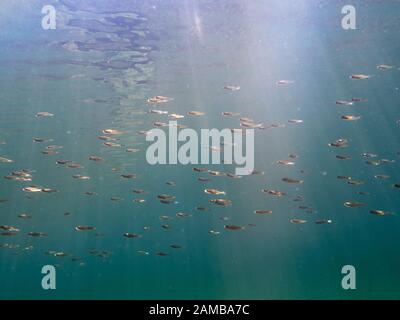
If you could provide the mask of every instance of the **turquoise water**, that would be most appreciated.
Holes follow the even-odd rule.
[[[400,299],[399,215],[399,176],[400,62],[399,1],[351,1],[357,11],[357,30],[343,30],[341,9],[347,1],[238,1],[195,1],[61,0],[48,3],[36,0],[17,0],[0,5],[0,157],[11,159],[12,163],[0,163],[0,177],[22,169],[32,170],[32,182],[0,179],[0,225],[20,229],[15,235],[0,235],[0,298],[51,299]],[[138,131],[152,129],[155,121],[169,122],[167,115],[148,114],[149,109],[159,109],[186,116],[178,123],[197,130],[208,128],[239,128],[240,117],[249,117],[264,125],[266,130],[255,129],[255,169],[265,173],[235,179],[194,172],[193,166],[224,172],[234,172],[233,165],[148,165],[145,151],[149,144]],[[48,264],[57,266],[57,290],[42,290],[41,267]],[[58,13],[56,30],[43,30],[41,8],[51,3]],[[357,290],[343,290],[341,268],[351,264],[357,269]],[[121,147],[108,147],[98,138],[107,127],[122,131],[121,135],[112,136]],[[32,185],[55,189],[55,193],[28,193],[21,189]],[[147,99],[157,95],[172,97],[167,104],[149,104]],[[218,197],[232,200],[232,206],[218,206],[208,201]],[[176,203],[162,204],[156,197],[160,194],[174,195]],[[340,138],[348,139],[348,148],[335,148],[327,145]],[[354,97],[367,99],[349,106],[335,104],[336,100],[348,100]],[[293,166],[281,166],[276,161],[289,159],[288,154],[298,155]],[[286,196],[276,197],[260,192],[263,188],[284,191]],[[206,188],[224,190],[226,196],[211,196],[202,191]],[[349,176],[364,183],[352,186],[336,176]],[[80,164],[82,168],[70,168],[55,162],[62,159]],[[41,152],[51,145],[63,146],[53,156]],[[372,75],[368,80],[350,80],[352,74]],[[282,177],[302,179],[302,184],[286,184]],[[356,208],[344,207],[346,201],[362,202],[363,206]],[[342,121],[341,115],[361,116],[359,121]],[[203,116],[193,117],[186,115],[191,109],[204,112]],[[226,224],[244,226],[243,230],[224,230]],[[396,161],[369,165],[365,161],[383,159]],[[223,111],[240,112],[239,117],[223,117]],[[75,231],[79,225],[96,227],[91,231]],[[371,214],[369,210],[383,210],[389,214],[381,216]],[[241,86],[239,91],[223,90],[226,85]],[[254,210],[272,210],[272,214],[256,215]],[[90,154],[104,158],[101,162],[89,161]],[[53,117],[36,117],[37,112],[50,112]],[[121,174],[137,174],[136,179],[122,179]],[[349,160],[337,160],[338,153],[352,156]],[[31,237],[28,232],[44,232],[47,236]],[[89,176],[90,180],[73,179],[76,174]],[[140,234],[138,238],[123,237],[126,232]],[[331,224],[315,224],[320,219],[331,219]],[[381,63],[393,67],[386,70],[376,69]],[[308,221],[303,224],[290,223],[293,218]],[[276,85],[279,80],[292,80],[288,85]],[[285,124],[284,128],[268,128],[271,124]],[[177,212],[189,213],[187,218],[176,217]],[[292,124],[288,119],[301,119],[304,123]],[[133,189],[144,189],[146,194],[134,194]],[[212,179],[206,183],[198,181],[198,176]],[[52,139],[41,142],[32,142],[37,137]],[[375,158],[364,158],[363,153],[376,154]],[[28,213],[31,219],[21,219],[20,213]],[[209,207],[209,211],[195,210],[199,206]],[[132,199],[146,199],[144,203],[134,203]],[[373,175],[387,175],[386,179],[377,179]],[[126,152],[127,148],[140,149],[136,152]],[[55,256],[54,252],[63,252],[66,256]],[[292,201],[299,195],[304,201]],[[172,243],[183,247],[174,250]]]

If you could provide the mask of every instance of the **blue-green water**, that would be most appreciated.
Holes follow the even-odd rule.
[[[0,157],[12,159],[13,163],[0,163],[0,225],[16,227],[20,231],[10,237],[4,229],[0,241],[0,298],[81,299],[347,299],[400,298],[399,211],[399,189],[392,185],[400,182],[399,168],[400,28],[399,21],[400,1],[351,1],[357,11],[357,30],[343,30],[341,9],[348,1],[272,0],[268,1],[76,0],[43,1],[35,0],[16,0],[0,4]],[[193,166],[226,172],[234,172],[233,165],[148,165],[145,154],[148,143],[138,131],[151,129],[155,121],[169,122],[166,115],[149,114],[148,109],[159,109],[186,116],[179,123],[194,129],[239,127],[239,117],[222,117],[224,111],[237,112],[267,126],[280,123],[286,126],[255,131],[255,169],[266,173],[234,179],[193,172]],[[42,290],[41,267],[48,264],[57,266],[57,290]],[[53,5],[58,13],[56,30],[43,30],[41,8],[47,4]],[[341,268],[351,264],[357,269],[357,290],[343,290]],[[202,192],[206,188],[222,189],[233,204],[224,208],[208,202],[213,197]],[[107,127],[123,131],[122,135],[112,136],[121,147],[109,148],[98,138]],[[2,178],[22,169],[32,170],[32,182],[23,182]],[[56,189],[56,193],[27,193],[21,189],[33,185]],[[159,105],[148,104],[147,99],[157,95],[172,97],[172,101]],[[156,196],[164,193],[176,196],[176,203],[162,205]],[[298,154],[294,166],[281,166],[276,161],[288,159],[288,154]],[[334,148],[327,145],[340,138],[348,139],[348,148]],[[344,106],[334,102],[361,97],[367,101]],[[55,162],[61,159],[70,160],[84,167],[73,169]],[[350,185],[336,176],[351,176],[353,180],[363,180],[363,185]],[[276,197],[261,192],[263,188],[284,191],[286,196]],[[42,154],[48,145],[62,146],[55,155]],[[299,178],[305,183],[292,185],[281,181],[283,177]],[[373,76],[365,80],[350,80],[351,74],[365,74]],[[361,115],[359,121],[342,121],[341,115]],[[365,161],[383,159],[396,161],[373,166]],[[225,223],[244,226],[244,230],[224,230]],[[346,208],[345,201],[363,202],[360,208]],[[96,231],[75,231],[77,225],[94,226]],[[189,110],[203,111],[205,116],[191,117],[186,115]],[[272,210],[270,215],[255,215],[257,209]],[[73,179],[75,174],[91,176],[87,181]],[[239,91],[223,90],[226,85],[241,86]],[[137,174],[137,179],[122,179],[120,174]],[[53,117],[35,117],[41,111],[53,113]],[[31,237],[28,232],[44,232],[46,237]],[[90,154],[102,157],[102,162],[89,161]],[[338,153],[352,156],[349,160],[337,160]],[[287,85],[277,85],[277,81],[285,79],[295,81]],[[370,209],[388,212],[383,216],[371,214]],[[332,224],[314,224],[320,219],[331,219]],[[290,223],[293,218],[308,220],[303,224]],[[123,237],[126,232],[140,234],[138,238]],[[53,139],[45,142],[32,142],[35,137]],[[288,119],[302,119],[304,123],[293,125]],[[393,67],[386,70],[376,69],[381,63]],[[187,218],[176,217],[177,212],[189,213]],[[133,189],[144,189],[146,194],[134,194]],[[198,176],[212,179],[206,183],[198,181]],[[31,219],[21,219],[20,213],[29,213]],[[376,154],[375,158],[364,158],[363,153]],[[64,252],[67,256],[55,257],[53,252]],[[207,206],[209,211],[195,210],[199,206]],[[139,152],[126,152],[126,148],[136,148]],[[387,175],[386,179],[377,179],[373,175]],[[147,202],[136,203],[131,200],[141,198]],[[181,249],[170,248],[171,244],[181,245]],[[292,201],[302,195],[303,202]],[[164,222],[159,216],[171,216]]]

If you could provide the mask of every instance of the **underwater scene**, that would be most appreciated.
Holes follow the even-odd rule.
[[[390,0],[14,0],[0,3],[0,299],[284,299],[400,299],[400,1]]]

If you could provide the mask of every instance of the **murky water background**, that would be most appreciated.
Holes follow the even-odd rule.
[[[399,189],[392,186],[399,181],[399,79],[399,23],[400,1],[352,1],[357,10],[357,30],[347,32],[341,28],[341,9],[346,1],[138,1],[60,0],[52,3],[57,10],[57,30],[42,30],[41,25],[43,1],[19,0],[0,4],[0,143],[0,156],[12,159],[13,163],[0,163],[0,177],[21,169],[34,169],[32,183],[0,180],[0,207],[0,225],[11,225],[21,229],[16,236],[0,236],[0,298],[194,299],[199,298],[309,299],[400,298],[399,215],[378,216],[370,214],[370,210],[379,209],[395,213],[399,211]],[[145,157],[147,142],[138,131],[151,129],[154,121],[167,121],[165,116],[147,114],[148,109],[160,109],[181,115],[193,110],[206,112],[204,117],[186,117],[178,122],[194,129],[238,127],[238,118],[220,116],[223,111],[237,112],[265,124],[284,123],[286,127],[255,131],[255,168],[266,173],[235,179],[207,176],[213,180],[207,184],[197,181],[202,174],[194,173],[190,165],[149,166]],[[45,292],[41,287],[41,267],[46,264],[57,265],[57,290]],[[357,269],[357,290],[346,291],[341,288],[341,268],[349,263]],[[207,186],[226,191],[233,206],[219,207],[208,203],[210,196],[202,192]],[[118,139],[123,148],[106,148],[98,138],[106,127],[125,131]],[[377,166],[367,165],[361,153],[374,153],[381,159],[394,159],[396,163]],[[21,189],[33,184],[60,190],[51,194],[27,194]],[[145,101],[156,94],[174,98],[166,105],[150,105]],[[287,158],[291,152],[299,155],[294,167],[278,166],[275,161]],[[334,101],[362,97],[369,101],[346,107],[336,105]],[[176,195],[176,204],[162,205],[155,196],[162,193]],[[327,144],[339,138],[349,138],[349,147],[345,149],[330,148]],[[83,165],[83,169],[72,169],[55,164],[58,159],[68,159]],[[249,226],[241,231],[224,230],[222,217],[229,217],[229,223]],[[275,198],[261,192],[262,187],[287,192],[287,197]],[[365,181],[362,186],[351,186],[337,179],[341,175]],[[41,154],[47,145],[63,145],[56,156]],[[305,181],[300,185],[288,185],[281,181],[284,176],[299,177]],[[349,74],[373,74],[370,80],[350,81]],[[362,115],[361,121],[349,122],[340,120],[342,114]],[[365,206],[353,210],[342,205],[349,200],[363,202]],[[96,232],[76,232],[76,225],[95,225]],[[208,169],[232,172],[234,168],[228,165],[209,165]],[[38,118],[34,115],[42,110],[54,113],[52,118]],[[138,179],[121,180],[120,173],[137,173]],[[46,232],[48,237],[33,238],[26,234],[33,231]],[[141,234],[141,238],[129,239],[122,236],[126,231]],[[56,257],[46,254],[49,250],[68,253],[67,257]],[[273,215],[255,215],[256,209],[272,209]],[[89,181],[74,180],[72,174],[90,175]],[[332,219],[332,225],[318,225],[313,222],[319,219]],[[276,82],[283,79],[296,81],[290,85],[277,87]],[[289,223],[292,218],[306,219],[309,223],[298,225]],[[224,85],[240,85],[240,91],[224,91]],[[343,153],[353,156],[351,160],[341,161],[334,156]],[[105,158],[103,163],[88,161],[91,154]],[[394,65],[392,69],[384,71],[375,69],[378,64]],[[316,212],[308,213],[299,209],[299,205],[311,206]],[[303,119],[302,125],[289,125],[287,119]],[[35,144],[33,137],[45,137],[53,140]],[[138,196],[131,191],[137,187],[149,193]],[[24,221],[17,216],[24,211],[33,217]],[[178,218],[176,212],[188,212],[192,217]],[[377,174],[390,175],[386,180],[374,179]],[[160,221],[161,214],[173,217],[171,221]],[[145,198],[146,203],[132,203],[133,198]],[[197,205],[212,209],[206,212],[196,210]],[[126,153],[126,148],[141,149],[136,153]],[[303,202],[292,201],[298,195],[305,197]],[[167,231],[160,227],[166,223],[173,227]],[[183,249],[172,249],[171,244],[183,245]],[[210,235],[208,230],[219,230],[219,235]],[[97,192],[95,196],[83,195],[88,191]],[[149,255],[139,255],[138,250],[148,251]],[[159,251],[170,253],[166,256],[155,255]],[[174,181],[176,186],[167,185],[166,181]]]

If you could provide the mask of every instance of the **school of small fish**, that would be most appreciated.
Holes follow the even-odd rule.
[[[207,232],[212,237],[237,232],[251,232],[250,229],[258,226],[252,223],[238,224],[230,221],[229,212],[240,201],[251,202],[251,199],[229,199],[229,191],[219,189],[213,185],[213,179],[247,179],[251,176],[269,176],[262,170],[253,170],[246,176],[238,176],[232,173],[212,170],[204,166],[189,168],[182,165],[181,170],[192,170],[193,183],[204,184],[203,192],[207,195],[208,199],[194,207],[192,212],[174,212],[174,205],[186,201],[173,194],[173,188],[180,182],[172,181],[165,181],[165,193],[154,194],[151,190],[140,189],[140,182],[146,178],[142,172],[120,172],[120,168],[109,168],[119,182],[133,180],[139,182],[130,192],[132,205],[141,206],[151,201],[163,204],[170,213],[159,216],[159,226],[148,226],[134,227],[130,225],[122,226],[127,229],[120,234],[121,240],[134,242],[143,237],[148,237],[151,232],[174,232],[174,219],[197,219],[196,214],[207,214],[216,210],[222,210],[227,214],[219,217],[219,229],[215,226]],[[52,137],[32,137],[32,144],[45,146],[40,153],[45,157],[54,157],[53,165],[60,167],[59,175],[68,175],[78,183],[84,183],[93,177],[84,174],[86,166],[107,166],[108,157],[88,153],[86,163],[79,163],[73,160],[73,152],[68,154],[62,146],[54,144]],[[18,188],[29,199],[36,197],[47,197],[54,193],[64,192],[53,187],[35,184],[35,168],[23,168],[27,163],[19,163],[13,159],[13,155],[0,155],[0,166],[14,166],[4,178],[2,185],[6,188]],[[171,97],[157,94],[142,101],[150,107],[146,114],[150,117],[157,116],[162,120],[151,121],[153,128],[167,128],[169,119],[183,121],[187,119],[201,120],[206,113],[200,110],[188,110],[184,115],[171,111],[175,100]],[[296,194],[298,185],[306,185],[308,181],[304,170],[300,170],[297,174],[290,176],[282,175],[281,180],[288,188],[280,191],[279,187],[269,185],[254,191],[263,194],[266,203],[271,196],[283,201],[304,202],[304,195]],[[32,230],[35,225],[35,216],[27,212],[15,212],[21,224],[11,226],[0,222],[0,236],[5,237],[21,237],[44,238],[37,241],[45,241],[53,236],[51,230]],[[221,118],[237,117],[237,127],[229,129],[233,132],[250,129],[260,132],[270,129],[307,125],[306,120],[289,118],[283,123],[266,124],[255,120],[250,116],[231,111],[221,112]],[[311,222],[315,225],[325,225],[335,223],[330,216],[332,212],[324,212],[319,215],[318,211],[312,207],[302,204],[297,207],[299,213],[286,219],[289,224],[300,225],[296,228],[305,228]],[[101,130],[96,138],[104,148],[116,149],[124,148],[127,153],[139,153],[145,150],[131,146],[124,145],[121,141],[121,137],[128,134],[115,123]],[[359,210],[379,217],[396,215],[385,208],[368,208],[366,202],[354,199],[354,195],[342,203],[345,208]],[[147,256],[152,253],[157,256],[167,257],[186,248],[180,243],[171,243],[164,246],[163,251],[137,247],[136,253],[140,256]],[[394,159],[380,158],[378,154],[364,152],[358,156],[368,166],[383,166],[395,163]],[[75,236],[86,234],[95,237],[103,236],[108,230],[100,230],[94,225],[77,224],[74,228]],[[342,150],[351,148],[351,137],[338,137],[334,141],[326,141],[325,149]],[[345,99],[341,97],[333,103],[341,110],[349,110],[367,100],[362,98]],[[285,159],[276,159],[274,169],[279,170],[283,167],[296,167],[296,161],[303,155],[292,153]],[[46,122],[56,120],[58,115],[47,111],[41,111],[31,115],[37,118],[38,126],[46,126]],[[391,177],[383,173],[370,175],[375,179],[389,188],[400,189],[400,182],[390,181]],[[267,207],[246,210],[242,213],[244,217],[249,214],[255,214],[261,219],[267,219],[275,213]],[[364,181],[357,177],[340,175],[336,178],[351,188],[356,188],[363,185]],[[83,266],[85,261],[71,253],[50,249],[43,253],[56,257],[69,257]],[[243,88],[237,84],[221,85],[221,95],[227,94],[234,95]],[[338,121],[354,122],[363,121],[364,117],[357,113],[349,115],[347,112],[338,117]],[[365,74],[356,73],[349,75],[347,81],[372,81],[374,76]],[[108,259],[113,253],[106,250],[90,250],[87,255]],[[0,247],[25,251],[32,250],[33,246],[25,247],[9,243],[1,243]],[[338,153],[333,155],[338,161],[351,161],[355,159],[354,154]],[[276,80],[276,86],[281,87],[296,86],[296,80]],[[81,197],[102,197],[102,194],[87,189]],[[376,67],[377,72],[389,72],[394,66],[382,64]],[[116,194],[106,200],[115,203],[128,200]],[[370,194],[366,191],[358,191],[357,194],[365,198]],[[223,151],[224,143],[219,147],[211,147],[212,151]],[[152,131],[150,130],[137,132],[144,137]],[[69,208],[72,212],[64,212],[65,218],[73,214],[74,208]],[[1,198],[0,205],[12,200]],[[65,151],[65,156],[58,158],[58,153]],[[184,128],[187,126],[179,123],[178,128]],[[8,143],[1,140],[1,144]],[[317,217],[312,216],[318,213]]]

